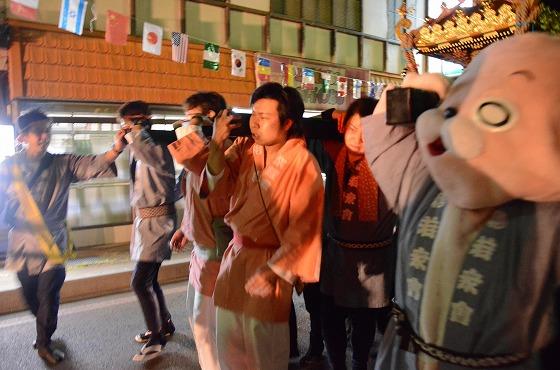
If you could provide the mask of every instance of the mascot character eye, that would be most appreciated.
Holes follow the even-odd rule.
[[[443,117],[446,119],[454,117],[457,113],[457,109],[453,107],[449,107],[445,109],[443,113]]]
[[[479,118],[481,122],[489,126],[494,127],[502,127],[510,121],[511,115],[510,111],[505,106],[500,103],[494,102],[484,102],[479,108],[477,113]]]

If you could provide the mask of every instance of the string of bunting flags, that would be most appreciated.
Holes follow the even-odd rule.
[[[370,81],[334,74],[305,67],[301,67],[288,63],[284,63],[253,53],[249,54],[254,56],[257,85],[271,81],[273,64],[280,64],[281,84],[306,90],[315,90],[318,83],[320,92],[329,93],[333,86],[336,86],[336,97],[345,98],[348,93],[348,87],[351,86],[352,98],[357,99],[364,96],[379,98],[386,85],[384,82]],[[213,43],[178,32],[172,31],[170,39],[172,48],[172,61],[179,63],[187,63],[188,46],[189,38],[204,43],[203,62],[203,67],[215,71],[220,68],[220,46]],[[88,0],[62,0],[58,27],[78,35],[82,35]],[[129,31],[131,17],[108,9],[106,20],[105,42],[117,45],[126,45]],[[143,22],[142,50],[147,53],[161,55],[164,30],[161,26],[147,22]],[[37,20],[39,0],[9,0],[12,14],[31,20]],[[231,76],[246,77],[246,70],[247,52],[231,49]],[[90,22],[90,31],[93,31],[97,16],[94,4],[91,8],[93,16]]]

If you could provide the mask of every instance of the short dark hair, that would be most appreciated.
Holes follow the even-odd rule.
[[[372,114],[377,104],[378,100],[370,97],[363,97],[354,101],[349,105],[345,114],[340,132],[343,133],[347,130],[348,123],[355,114],[359,114],[360,117],[368,116]]]
[[[139,100],[134,101],[130,101],[125,103],[119,108],[118,113],[120,118],[127,116],[141,115],[150,116],[151,114],[151,110],[146,102]]]
[[[192,109],[198,107],[202,108],[202,114],[207,115],[211,110],[215,112],[216,115],[227,107],[226,102],[222,95],[216,92],[198,92],[188,97],[183,104],[184,109]]]
[[[28,130],[32,123],[41,121],[50,120],[45,113],[39,109],[36,108],[25,112],[20,115],[17,120],[17,128],[19,133],[23,133]]]
[[[286,86],[284,88],[280,83],[270,82],[262,85],[255,90],[251,97],[250,104],[252,105],[261,99],[270,99],[278,101],[278,111],[281,124],[283,127],[288,119],[292,120],[293,124],[288,131],[288,138],[303,136],[302,122],[301,122],[305,108],[300,94],[295,88]]]

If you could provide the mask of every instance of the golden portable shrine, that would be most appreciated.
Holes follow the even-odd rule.
[[[528,31],[542,31],[560,35],[560,7],[557,1],[551,0],[475,0],[473,7],[462,7],[462,0],[457,6],[449,8],[442,2],[442,13],[435,19],[427,18],[422,26],[416,29],[408,31],[412,23],[407,18],[408,11],[405,0],[399,10],[402,19],[397,25],[396,33],[400,40],[410,69],[416,70],[411,50],[416,49],[421,54],[460,64],[466,66],[477,53],[485,47],[498,40],[520,33]]]

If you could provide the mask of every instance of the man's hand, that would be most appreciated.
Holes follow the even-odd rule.
[[[175,231],[175,232],[171,239],[170,243],[171,247],[174,251],[180,251],[184,250],[189,241],[185,236],[183,232],[179,229]]]
[[[124,137],[128,131],[124,128],[121,128],[115,135],[113,149],[119,152],[121,152],[126,148],[127,144],[127,143]]]
[[[256,296],[264,298],[269,297],[274,294],[276,282],[279,277],[266,265],[257,270],[253,276],[249,279],[245,285],[246,292],[252,296]]]
[[[223,148],[224,143],[228,138],[232,130],[241,126],[237,123],[232,124],[231,121],[233,120],[234,116],[230,114],[230,111],[226,109],[221,111],[218,115],[214,122],[213,126],[213,130],[212,139],[218,147]]]

